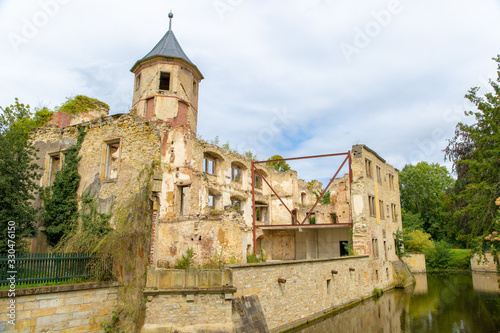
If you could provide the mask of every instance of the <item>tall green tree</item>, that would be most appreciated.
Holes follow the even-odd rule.
[[[29,139],[30,131],[46,123],[50,118],[51,112],[45,108],[40,109],[33,113],[28,105],[21,104],[16,97],[14,104],[1,110],[0,121],[0,252],[5,252],[7,248],[7,228],[9,221],[14,221],[16,242],[19,245],[19,239],[28,236],[33,235],[39,210],[33,207],[32,203],[39,188],[37,180],[40,178],[38,165],[34,162],[36,158],[36,151]]]
[[[444,237],[446,233],[443,227],[446,214],[444,206],[446,191],[453,186],[454,180],[451,176],[446,168],[436,163],[430,164],[426,162],[420,162],[416,165],[407,165],[399,172],[400,192],[402,210],[406,213],[402,215],[403,221],[403,227],[411,229],[418,229],[420,225],[426,233],[430,233],[434,239],[440,239]]]
[[[476,111],[465,111],[465,116],[473,118],[473,123],[469,124],[462,122],[458,123],[455,130],[455,136],[450,140],[445,152],[445,158],[453,162],[453,169],[457,176],[456,184],[450,194],[450,209],[452,213],[450,220],[457,232],[456,237],[470,244],[474,238],[487,234],[494,224],[496,215],[495,201],[500,195],[500,54],[494,59],[497,63],[497,78],[488,80],[493,91],[480,96],[479,87],[471,88],[465,97],[475,105]]]

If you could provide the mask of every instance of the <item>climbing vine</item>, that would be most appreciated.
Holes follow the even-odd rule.
[[[42,198],[44,203],[44,212],[42,216],[44,223],[47,241],[50,245],[55,246],[64,237],[73,232],[77,226],[78,210],[78,203],[76,195],[80,180],[80,176],[78,172],[78,164],[80,160],[79,152],[85,136],[85,129],[79,126],[78,133],[77,143],[66,150],[64,165],[61,170],[56,173],[53,184],[46,189],[42,194]]]

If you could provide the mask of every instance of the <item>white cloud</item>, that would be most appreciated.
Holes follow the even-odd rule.
[[[184,50],[205,76],[200,88],[199,117],[199,133],[207,140],[218,135],[223,143],[229,140],[232,146],[251,147],[262,158],[277,154],[292,156],[347,151],[355,143],[365,143],[398,168],[419,158],[443,164],[442,150],[447,138],[451,138],[456,121],[464,119],[458,115],[468,88],[482,84],[495,73],[496,67],[491,58],[500,52],[500,7],[495,0],[480,0],[473,3],[465,0],[424,1],[392,0],[333,2],[320,0],[266,1],[165,1],[156,0],[138,1],[4,0],[0,3],[0,59],[2,74],[0,82],[0,105],[7,106],[18,96],[23,103],[55,107],[74,94],[88,94],[110,104],[113,113],[123,113],[130,107],[133,76],[129,71],[135,62],[149,52],[167,30],[169,9],[174,11],[173,29]],[[369,43],[358,50],[348,62],[340,47],[343,42],[354,45],[360,31],[369,35]],[[266,130],[272,127],[273,110],[284,110],[295,117],[287,123],[279,125],[265,141]],[[392,7],[399,8],[383,23],[380,16]],[[442,130],[442,137],[432,138],[435,130]],[[428,140],[434,141],[436,147],[431,148]],[[309,173],[306,166],[300,172]]]

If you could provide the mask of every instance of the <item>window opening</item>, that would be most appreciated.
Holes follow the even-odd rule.
[[[337,218],[337,214],[335,213],[331,213],[330,216],[331,223],[335,224],[338,223]]]
[[[384,205],[382,200],[379,200],[379,207],[380,217],[381,219],[385,219],[384,209]]]
[[[392,219],[393,221],[397,221],[396,206],[396,204],[391,204]]]
[[[371,161],[369,159],[365,159],[366,174],[368,178],[369,177],[372,178],[372,176]]]
[[[49,186],[52,185],[55,178],[56,173],[60,170],[61,162],[59,153],[56,155],[51,155],[50,158],[49,177],[48,184]]]
[[[388,175],[389,181],[389,185],[390,189],[394,189],[394,175],[390,174]]]
[[[215,175],[215,159],[212,157],[208,155],[205,155],[204,160],[204,164],[203,169],[204,173]]]
[[[378,258],[379,257],[378,244],[378,239],[374,238],[372,240],[372,250],[373,256],[374,258]]]
[[[235,209],[236,210],[241,210],[241,201],[236,199],[231,199],[231,207]]]
[[[309,224],[316,224],[316,220],[315,213],[311,213],[309,216]]]
[[[160,75],[159,89],[162,90],[170,90],[170,73],[166,72],[161,72]]]
[[[306,193],[301,193],[301,204],[305,204],[306,200]]]
[[[372,196],[368,196],[369,210],[370,217],[371,216],[376,216],[375,199],[376,198]]]
[[[241,183],[242,174],[242,170],[237,166],[233,165],[231,169],[231,180],[236,182]]]
[[[382,184],[381,169],[379,166],[376,166],[377,180],[378,183],[381,184]]]
[[[141,74],[139,74],[136,76],[135,83],[135,90],[139,90],[140,86],[141,78]]]
[[[107,144],[106,170],[105,177],[107,179],[116,179],[118,175],[119,154],[120,152],[120,143],[119,141],[115,141]]]

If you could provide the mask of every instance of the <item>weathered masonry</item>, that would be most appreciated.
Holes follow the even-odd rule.
[[[356,272],[341,277],[356,296],[355,282],[364,284],[363,295],[375,286],[387,289],[394,281],[392,262],[397,261],[393,233],[402,228],[397,170],[366,145],[355,145],[344,154],[350,170],[348,174],[334,178],[327,187],[316,181],[307,182],[299,178],[296,171],[279,172],[263,163],[257,163],[244,156],[196,138],[199,88],[203,75],[183,51],[171,29],[145,57],[136,62],[131,70],[135,77],[131,111],[126,113],[109,115],[104,110],[90,110],[77,116],[57,113],[46,127],[37,129],[33,137],[44,172],[41,181],[41,186],[49,186],[64,163],[65,150],[76,142],[79,127],[84,127],[87,132],[80,151],[81,158],[78,170],[81,176],[78,197],[88,190],[97,197],[101,212],[109,212],[122,200],[128,184],[134,181],[142,169],[157,161],[150,199],[153,208],[149,279],[169,268],[189,249],[193,249],[196,262],[200,265],[219,255],[226,262],[245,263],[248,254],[265,255],[273,265],[294,261],[335,260],[348,255],[350,248],[357,257],[351,265],[357,265]],[[247,296],[252,288],[240,273],[246,269],[234,266],[236,297]],[[309,315],[348,301],[348,294],[340,301],[332,296],[311,309]],[[272,312],[282,305],[261,299],[264,310]],[[318,200],[316,194],[328,190],[331,201]],[[38,251],[43,248],[43,226],[39,227]],[[278,327],[296,319],[286,318],[270,324]],[[157,325],[153,317],[158,312],[151,307],[146,318]],[[264,295],[268,288],[264,285],[254,290],[256,295]],[[211,297],[231,302],[226,293]],[[160,294],[151,293],[151,304],[155,304]],[[330,277],[333,294],[335,280]],[[322,263],[322,272],[329,270]],[[342,271],[348,264],[339,264]]]

